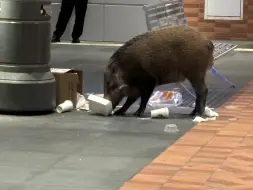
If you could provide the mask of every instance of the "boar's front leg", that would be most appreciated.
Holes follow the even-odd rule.
[[[152,92],[144,95],[143,93],[141,96],[141,101],[140,106],[136,112],[134,114],[135,116],[142,117],[145,111],[146,107],[146,106],[151,95],[153,91],[150,91]]]
[[[205,83],[205,79],[203,76],[201,79],[197,79],[189,81],[191,82],[196,94],[195,108],[194,109],[190,115],[193,116],[203,116],[205,110],[206,102],[207,98],[208,90]]]
[[[145,111],[147,104],[154,89],[155,85],[155,81],[152,79],[146,81],[145,85],[141,85],[140,87],[141,97],[141,101],[139,109],[134,113],[135,116],[142,117]]]
[[[121,108],[114,112],[114,115],[124,115],[125,113],[129,108],[139,97],[137,96],[135,97],[127,97],[127,99],[123,106]]]

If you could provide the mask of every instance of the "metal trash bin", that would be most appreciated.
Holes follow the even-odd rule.
[[[41,6],[52,3],[48,0],[0,0],[0,111],[20,112],[31,112],[50,111],[55,108],[55,80],[53,75],[50,71],[49,64],[51,51],[50,36],[51,25],[50,22],[51,18],[50,16],[41,14]]]

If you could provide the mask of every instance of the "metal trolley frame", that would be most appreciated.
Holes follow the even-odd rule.
[[[160,0],[153,4],[145,5],[143,6],[146,16],[146,22],[148,30],[151,31],[156,30],[167,27],[183,26],[187,26],[187,20],[184,13],[183,0]],[[215,48],[214,53],[214,59],[216,60],[225,54],[237,47],[237,45],[226,43],[214,43]],[[213,66],[210,70],[214,76],[218,77],[218,78],[224,82],[229,85],[229,87],[235,88],[236,86],[231,82],[215,69]],[[195,96],[189,89],[188,91],[187,87],[182,83],[179,84],[190,94],[195,98]]]

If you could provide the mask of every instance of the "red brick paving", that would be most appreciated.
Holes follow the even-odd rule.
[[[162,153],[156,158],[140,172],[122,186],[119,190],[253,190],[253,80],[248,85],[216,111],[221,115],[217,120],[198,124]]]

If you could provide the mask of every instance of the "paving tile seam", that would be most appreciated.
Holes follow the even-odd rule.
[[[169,180],[179,173],[183,167],[189,163],[190,163],[192,157],[193,158],[196,154],[197,156],[198,152],[204,147],[200,147],[199,145],[200,149],[198,151],[189,158],[189,162],[188,160],[184,165],[180,166],[178,170],[172,175],[171,175],[165,183],[160,185],[159,186],[157,189],[158,190],[162,190],[165,186],[166,183],[170,181]],[[173,145],[175,145],[175,143],[181,139],[185,134],[186,136],[186,134],[191,132],[191,130],[190,130],[181,137],[174,143],[169,147],[170,148],[165,149],[165,151],[158,155],[156,158],[163,154],[166,151],[170,150]],[[132,178],[130,178],[129,182],[133,182],[132,181],[131,179],[135,177],[135,174]],[[136,175],[141,174],[143,170],[140,171],[140,172],[136,174]],[[176,145],[179,146],[186,146],[184,145]],[[151,164],[154,162],[152,161],[149,163]],[[150,165],[148,163],[148,165],[144,167],[144,168]],[[139,183],[137,182],[139,181],[135,182],[133,183]],[[208,142],[205,144],[208,144],[209,140]],[[197,123],[196,127],[198,125]],[[212,140],[214,138],[213,136]],[[215,172],[214,170],[213,173]],[[128,183],[127,181],[126,183]]]
[[[233,99],[233,97],[237,97],[238,100],[240,97],[247,88],[249,88],[250,84],[247,84],[241,91],[242,91],[241,94],[239,90],[239,92],[233,95],[234,96],[230,98]],[[224,164],[229,158],[236,150],[234,149],[233,148],[232,152],[229,153],[229,154],[219,166],[225,165]],[[218,169],[214,170],[206,181],[206,182],[210,180],[214,175],[214,174],[217,170]],[[243,137],[238,143],[239,144],[244,141],[245,138],[246,140],[247,136],[247,135]],[[223,125],[223,129],[224,128],[232,122],[230,122],[228,123]],[[225,109],[223,104],[221,107],[221,110]],[[202,149],[203,149],[204,146],[205,148],[205,145],[203,145],[203,146],[195,155]],[[192,128],[194,128],[198,126],[199,125],[201,124],[197,124],[197,125]],[[215,133],[218,134],[221,130],[220,128],[220,130]],[[206,183],[205,185],[204,183],[202,187],[205,187]],[[233,101],[234,100],[230,101],[230,100],[228,101],[232,103]],[[225,119],[222,119],[222,121],[225,121]],[[252,102],[252,101],[253,100],[249,101]],[[252,132],[253,130],[253,129],[251,130]],[[214,135],[213,139],[215,137]],[[244,112],[239,112],[242,113]],[[210,139],[209,142],[211,141]],[[187,165],[186,163],[185,165]]]
[[[178,174],[181,170],[182,168],[183,170],[183,167],[191,162],[192,158],[196,157],[194,156],[197,155],[200,151],[201,150],[202,150],[204,146],[208,144],[215,136],[214,134],[214,136],[201,147],[202,146],[198,146],[199,148],[199,150],[195,152],[195,154],[191,155],[191,156],[188,161],[177,170],[177,172],[173,173],[175,174],[171,176],[170,179],[174,176]],[[177,142],[182,138],[183,138],[184,135],[186,135],[186,134],[191,132],[191,130],[190,130],[186,133],[181,137],[179,139],[168,148],[164,151],[171,149],[170,148],[174,145],[175,145],[176,142]],[[191,129],[195,128],[195,126],[199,125],[197,124]],[[162,185],[161,189],[165,186],[163,185]],[[165,184],[170,180],[168,179],[166,183]],[[185,146],[183,145],[178,145],[181,146]],[[151,162],[152,164],[152,161]]]
[[[211,142],[214,138],[218,137],[231,138],[240,138],[240,139],[237,143],[237,145],[241,144],[245,139],[249,137],[249,135],[244,135],[243,137],[237,136],[225,136],[219,135],[220,132],[224,130],[224,127],[225,128],[232,123],[233,123],[238,126],[240,121],[236,120],[235,122],[231,120],[228,121],[228,118],[222,117],[218,120],[211,123],[219,123],[219,128],[217,128],[217,130],[213,132],[213,136],[209,139],[203,144],[200,147],[195,153],[190,155],[187,161],[176,171],[167,179],[165,183],[162,184],[158,187],[156,187],[156,190],[161,190],[166,188],[166,184],[175,176],[181,172],[183,169],[185,171],[184,166],[188,165],[195,156],[206,148],[206,145]],[[250,99],[250,94],[253,90],[247,90],[253,86],[253,81],[249,81],[239,92],[237,92],[219,108],[218,107],[218,112],[224,112],[229,111],[226,109],[226,105],[229,105],[234,103],[234,101],[236,106],[242,104],[245,102],[244,106],[239,108],[238,110],[237,106],[235,110],[236,111],[235,116],[241,116],[245,115],[244,112],[244,108],[248,108],[247,107],[252,105],[253,101],[253,99]],[[183,145],[178,144],[179,141],[183,139],[183,137],[192,133],[196,133],[195,129],[198,127],[208,127],[213,125],[214,124],[203,123],[205,124],[200,123],[196,125],[190,130],[181,137],[174,143],[163,152],[157,156],[151,163],[147,165],[144,169],[153,163],[154,160],[155,160],[162,155],[167,151],[171,150],[178,148],[174,146],[185,146]],[[206,182],[210,182],[211,178],[215,175],[215,172],[221,167],[219,166],[224,166],[224,163],[237,151],[235,147],[230,147],[231,151],[232,152],[229,152],[221,163],[217,163],[217,168],[209,173],[209,176],[201,186],[201,190],[202,189],[206,186]],[[242,102],[241,99],[247,97],[248,100]],[[130,182],[134,182],[132,177],[129,181]],[[188,147],[197,146],[195,145],[191,145]],[[236,101],[241,101],[240,103],[238,104]],[[141,174],[143,170],[142,170],[138,173]],[[252,127],[250,131],[251,132],[253,131]],[[204,129],[203,131],[202,129],[203,134],[205,133]],[[201,129],[200,128],[199,133],[201,133]],[[187,184],[190,181],[186,181]],[[213,146],[209,146],[209,148],[212,147]],[[251,114],[249,113],[248,117]],[[219,148],[223,148],[225,147],[221,147]],[[246,114],[245,119],[247,116]]]
[[[232,152],[228,153],[230,154],[225,158],[227,159],[223,159],[225,160],[218,166],[223,166],[225,162],[229,159],[230,155],[234,154],[232,153],[236,151],[237,150],[233,149]],[[202,187],[205,187],[206,183],[207,182],[214,176],[216,171],[218,171],[216,170],[218,169],[214,170],[206,181],[203,185]],[[238,143],[239,145],[242,141],[243,143],[243,141],[246,137],[242,138],[241,141]]]
[[[64,155],[51,164],[46,167],[45,167],[41,170],[35,173],[29,177],[25,180],[25,183],[27,183],[37,177],[41,175],[45,174],[54,168],[55,165],[60,161],[68,157],[67,156],[67,155],[71,155],[72,154],[68,154]],[[9,167],[12,167],[10,164]],[[23,168],[27,168],[25,167],[20,167]],[[30,151],[25,151],[28,152]],[[37,169],[36,167],[35,169]]]
[[[203,150],[204,147],[214,138],[215,138],[215,135],[201,147],[200,148],[196,153],[192,155],[190,159],[182,166],[180,168],[177,172],[175,172],[173,176],[172,174],[170,178],[170,179],[168,179],[163,185],[160,185],[162,186],[158,189],[156,190],[162,190],[165,186],[165,184],[169,182],[169,181],[171,179],[179,173],[182,171],[180,170],[184,168],[183,167],[190,163],[192,159],[193,158],[202,150]],[[208,181],[214,174],[216,170],[215,170],[213,171],[212,171],[209,177],[206,181]],[[199,125],[200,124],[196,124],[192,129]],[[224,160],[221,165],[224,163],[226,159],[224,159]],[[205,186],[205,182],[202,186],[204,187]],[[172,146],[175,144],[170,145]],[[191,131],[192,130],[188,131],[191,132]],[[216,134],[218,133],[217,131]]]

